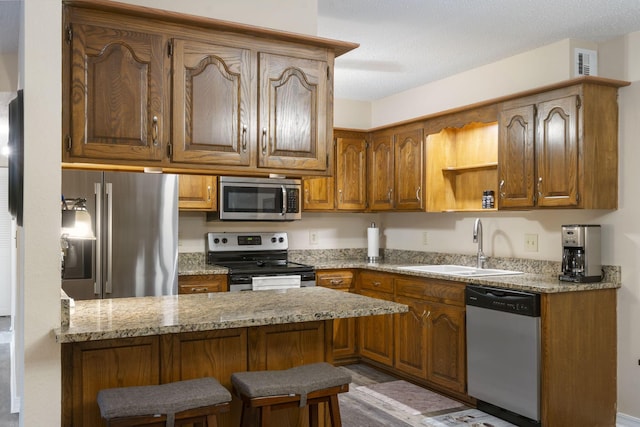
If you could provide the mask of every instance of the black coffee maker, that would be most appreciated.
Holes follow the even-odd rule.
[[[562,243],[563,247],[562,262],[562,273],[558,278],[563,281],[584,283],[601,281],[603,277],[601,262],[601,229],[600,225],[562,225]]]

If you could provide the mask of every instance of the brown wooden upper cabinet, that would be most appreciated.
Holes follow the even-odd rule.
[[[321,178],[304,178],[304,210],[335,210],[364,211],[367,206],[367,172],[366,157],[367,141],[365,133],[349,131],[335,130],[335,156],[336,162],[335,177]]]
[[[333,161],[332,139],[333,113],[332,94],[334,57],[355,48],[356,44],[282,32],[118,3],[76,0],[64,2],[63,91],[63,159],[65,163],[103,163],[115,167],[161,167],[170,172],[196,170],[200,173],[220,174],[224,172],[260,175],[279,173],[322,176],[331,174]]]
[[[368,179],[369,189],[369,207],[372,211],[395,210],[422,210],[424,206],[424,154],[423,127],[414,127],[403,129],[393,129],[373,133],[369,151]]]
[[[65,95],[69,101],[68,108],[63,108],[68,128],[63,139],[63,160],[95,161],[129,160],[159,163],[164,159],[169,135],[169,93],[165,78],[168,71],[164,58],[164,41],[162,36],[150,34],[134,29],[112,27],[99,23],[93,24],[81,20],[67,24],[66,54],[71,57],[64,81],[66,85]]]
[[[179,185],[178,206],[181,211],[217,211],[217,177],[206,175],[179,175]]]
[[[499,209],[548,208],[617,209],[618,146],[618,121],[617,90],[621,82],[611,81],[586,82],[505,102],[499,116]]]

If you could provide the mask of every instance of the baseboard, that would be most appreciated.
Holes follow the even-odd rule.
[[[15,359],[14,340],[12,336],[10,344],[10,378],[11,408],[11,413],[19,413],[21,408],[21,403],[20,396],[17,395],[17,390]]]
[[[640,418],[633,417],[622,413],[618,413],[617,416],[616,423],[616,427],[640,427]]]

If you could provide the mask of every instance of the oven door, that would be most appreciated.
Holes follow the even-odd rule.
[[[228,276],[229,292],[260,290],[267,289],[267,285],[271,289],[278,289],[300,287],[308,287],[316,285],[314,269],[309,271],[305,271],[293,273],[255,275],[240,273],[233,273]]]
[[[300,195],[301,187],[300,180],[290,179],[273,180],[253,178],[220,177],[219,190],[219,220],[252,220],[275,221],[288,221],[301,219],[301,200]]]

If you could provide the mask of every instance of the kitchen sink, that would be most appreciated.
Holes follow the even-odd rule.
[[[523,272],[517,271],[497,269],[479,268],[466,266],[452,265],[415,265],[413,266],[402,266],[397,268],[402,270],[406,270],[429,273],[434,273],[438,274],[465,277],[499,276],[504,275],[516,275],[523,274]]]

